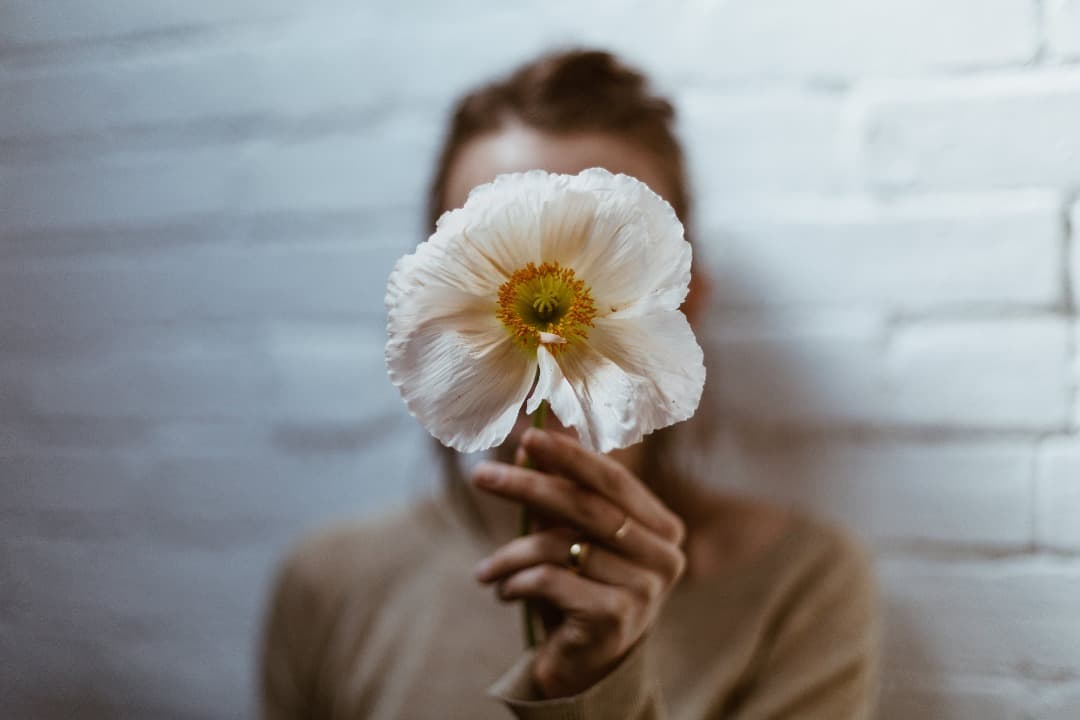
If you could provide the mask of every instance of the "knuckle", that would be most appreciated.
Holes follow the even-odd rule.
[[[554,545],[554,540],[548,533],[533,533],[527,537],[527,551],[530,556],[537,557],[542,557],[548,554]]]
[[[582,490],[575,490],[575,506],[582,522],[587,525],[594,526],[603,518],[607,509],[607,504],[594,494],[588,491]]]
[[[532,567],[528,572],[528,584],[530,588],[536,591],[543,591],[550,590],[555,581],[555,568],[547,564]]]
[[[568,680],[566,676],[565,663],[559,662],[557,657],[552,653],[540,653],[533,665],[532,676],[534,683],[548,695],[554,695],[561,694],[563,688],[567,687]]]
[[[613,467],[605,464],[597,476],[598,489],[604,494],[610,497],[616,495],[623,481],[623,475],[626,471],[621,466]]]
[[[654,603],[664,594],[667,585],[662,577],[652,574],[647,575],[644,583],[645,587],[645,598],[648,604]]]
[[[650,573],[643,574],[634,581],[630,587],[633,594],[646,604],[650,604],[658,596],[661,589],[658,584],[658,578]]]
[[[681,551],[676,553],[675,565],[676,563],[675,578],[677,580],[684,576],[687,568],[687,559],[685,553]]]
[[[676,548],[671,552],[665,567],[666,577],[669,585],[672,585],[682,577],[686,569],[686,556],[680,549]]]
[[[547,474],[533,470],[529,472],[527,481],[522,482],[519,492],[525,498],[529,501],[541,505],[549,503],[554,495],[556,494],[553,490],[551,476]]]
[[[563,640],[568,646],[578,648],[589,646],[593,641],[593,633],[590,627],[586,623],[568,620],[564,629],[564,635]]]
[[[685,523],[681,518],[676,515],[672,514],[670,534],[672,541],[677,545],[681,546],[686,537],[686,528]]]
[[[546,654],[539,656],[534,664],[532,673],[534,682],[541,688],[548,692],[553,687],[557,679],[557,664],[549,661]]]
[[[562,559],[567,551],[569,544],[578,539],[580,532],[571,528],[561,527],[547,530],[534,534],[539,549],[544,555]]]
[[[616,592],[609,595],[607,599],[602,605],[600,609],[599,619],[606,625],[613,627],[620,627],[629,615],[632,607],[632,602],[628,595],[622,592]]]

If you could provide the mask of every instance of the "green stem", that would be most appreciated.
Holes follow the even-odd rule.
[[[532,602],[527,599],[523,603],[523,616],[524,634],[527,648],[534,648],[537,644],[535,632],[534,611]],[[531,528],[531,518],[527,504],[521,506],[519,536],[529,535]],[[532,417],[532,427],[544,429],[548,406],[546,399],[540,405]],[[522,467],[533,468],[533,462],[527,455],[522,463]]]

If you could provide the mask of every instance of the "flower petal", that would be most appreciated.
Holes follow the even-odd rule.
[[[568,182],[568,178],[550,174],[540,170],[499,175],[493,181],[473,188],[462,208],[445,213],[440,217],[432,240],[443,242],[460,263],[480,275],[500,278],[495,285],[529,262],[540,263],[540,219],[545,202],[559,194]]]
[[[674,310],[680,306],[688,291],[692,252],[690,244],[685,240],[683,227],[670,204],[637,179],[593,167],[570,179],[567,197],[583,192],[595,199],[595,216],[591,224],[591,236],[579,247],[579,256],[563,260],[589,285],[601,316],[617,312],[633,315],[641,315],[657,310]],[[542,232],[546,233],[551,223],[542,223]]]
[[[639,442],[645,434],[692,417],[700,401],[705,377],[702,352],[684,315],[678,311],[665,311],[642,316],[598,319],[587,343],[568,348],[554,357],[543,346],[539,350],[539,380],[529,405],[538,405],[540,399],[547,399],[562,424],[575,428],[583,445],[603,453]]]
[[[438,219],[435,231],[426,242],[420,244],[414,254],[399,261],[400,270],[410,274],[420,269],[427,281],[451,286],[478,295],[492,294],[516,270],[531,262],[540,262],[539,218],[543,204],[558,186],[567,184],[565,180],[554,184],[542,170],[525,173],[501,175],[492,182],[473,188],[463,208],[447,211]]]
[[[409,410],[428,431],[446,445],[462,452],[478,451],[500,444],[513,428],[521,406],[535,378],[537,362],[517,347],[495,316],[493,302],[447,287],[428,287],[419,292],[394,295],[394,305],[388,292],[389,319],[386,358],[390,379],[401,393]]]
[[[612,231],[602,224],[608,218],[597,217],[598,199],[596,195],[582,190],[574,190],[563,187],[556,193],[552,193],[543,204],[538,217],[540,262],[549,262],[576,269],[584,264],[583,259],[603,250],[602,243],[595,242],[596,237],[604,237]],[[598,233],[597,222],[602,221]]]

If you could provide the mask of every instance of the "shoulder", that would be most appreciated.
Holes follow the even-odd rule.
[[[440,530],[434,523],[431,500],[425,500],[377,518],[335,522],[305,536],[293,544],[278,565],[265,606],[260,641],[260,669],[261,699],[266,717],[308,717],[319,692],[318,673],[335,642],[357,642],[398,579],[409,573],[423,572],[423,560],[433,555],[430,550]],[[347,633],[340,630],[343,619],[349,622]]]
[[[840,605],[848,607],[857,606],[866,610],[868,622],[876,611],[876,581],[872,563],[863,544],[848,531],[819,517],[754,498],[728,495],[715,499],[713,531],[707,534],[709,545],[731,548],[721,555],[720,568],[738,578],[761,599],[776,610],[816,606],[821,612]]]
[[[849,531],[818,517],[796,512],[792,517],[791,540],[792,546],[788,554],[791,574],[798,581],[815,587],[841,589],[856,598],[870,600],[875,591],[876,583],[872,562],[866,548]]]
[[[278,566],[275,582],[275,593],[306,597],[308,604],[333,605],[352,597],[370,596],[372,590],[393,584],[396,577],[418,567],[436,543],[437,529],[432,511],[433,500],[425,499],[377,517],[335,521],[300,538],[288,550]]]
[[[792,525],[777,551],[769,596],[775,639],[782,645],[823,643],[834,648],[842,648],[860,663],[873,664],[879,642],[881,625],[878,588],[874,569],[867,550],[850,532],[820,518],[796,512],[792,517]]]

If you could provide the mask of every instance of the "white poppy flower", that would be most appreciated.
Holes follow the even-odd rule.
[[[391,382],[398,387],[411,413],[441,442],[462,452],[480,451],[502,443],[515,425],[523,401],[531,414],[544,399],[561,423],[575,429],[583,446],[602,452],[634,444],[648,433],[691,417],[700,402],[705,376],[702,351],[680,307],[688,291],[692,251],[672,207],[637,179],[593,168],[574,176],[535,171],[501,176],[471,192],[463,208],[444,213],[430,239],[395,264],[387,290],[388,334],[386,357]]]

